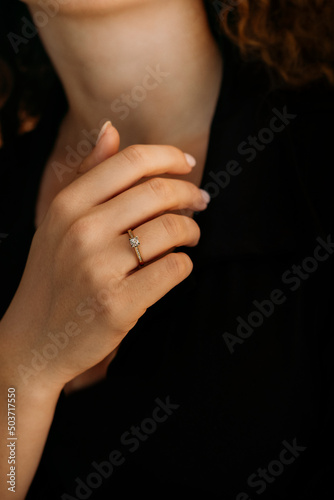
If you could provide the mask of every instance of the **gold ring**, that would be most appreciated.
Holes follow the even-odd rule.
[[[138,237],[133,235],[133,233],[131,229],[129,230],[128,230],[130,246],[135,250],[139,263],[139,265],[143,265],[144,264],[139,248],[138,248],[140,244]]]

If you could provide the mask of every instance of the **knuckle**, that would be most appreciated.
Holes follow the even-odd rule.
[[[146,185],[154,194],[158,199],[167,200],[171,200],[174,196],[174,192],[172,188],[171,183],[166,179],[161,178],[157,177],[154,177],[146,181]]]
[[[182,226],[181,222],[178,217],[178,216],[171,214],[166,214],[161,217],[161,222],[165,231],[166,231],[167,235],[173,239],[175,239],[179,236],[181,231],[182,231]]]
[[[145,163],[146,159],[146,154],[145,149],[143,145],[131,145],[122,151],[121,154],[126,160],[126,161],[131,163],[132,164],[139,164],[141,165]]]
[[[58,193],[51,202],[49,211],[56,217],[61,216],[68,212],[70,208],[70,203],[65,189],[64,189]]]
[[[195,244],[199,241],[200,237],[200,229],[198,225],[191,217],[185,216],[181,216],[177,214],[165,214],[161,216],[161,222],[165,231],[170,238],[174,241],[184,244]]]
[[[74,221],[68,228],[66,236],[72,247],[77,248],[83,248],[89,246],[90,242],[94,241],[94,233],[97,233],[93,229],[94,227],[90,218],[86,216],[82,216]]]
[[[166,268],[166,272],[170,275],[177,280],[181,280],[188,276],[192,269],[192,263],[190,259],[186,254],[178,253],[173,253],[166,256],[165,262]]]
[[[45,215],[43,222],[46,229],[46,236],[54,238],[57,234],[59,236],[62,234],[66,233],[68,227],[73,219],[73,212],[71,202],[67,192],[60,191],[51,202],[49,207]]]

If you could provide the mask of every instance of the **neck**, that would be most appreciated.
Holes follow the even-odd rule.
[[[167,143],[176,145],[190,137],[200,136],[211,121],[220,85],[221,73],[221,56],[209,28],[202,0],[173,0],[162,2],[148,1],[134,3],[131,8],[118,5],[94,12],[61,12],[50,20],[46,28],[40,30],[41,38],[61,80],[69,103],[69,112],[66,118],[67,132],[73,141],[79,138],[80,131],[97,129],[108,118],[121,134],[121,147],[132,143]]]

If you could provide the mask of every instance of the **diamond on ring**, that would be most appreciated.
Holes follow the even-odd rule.
[[[136,235],[135,237],[131,229],[129,231],[128,229],[129,240],[130,246],[135,250],[139,263],[140,266],[144,265],[144,264],[139,248],[138,248],[140,244],[139,239]]]
[[[138,237],[136,236],[137,237],[130,238],[129,241],[132,248],[135,248],[139,246],[140,244]]]

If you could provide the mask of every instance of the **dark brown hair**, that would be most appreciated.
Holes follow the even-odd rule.
[[[225,6],[220,14],[223,28],[226,34],[237,44],[244,55],[261,59],[281,76],[284,81],[293,86],[301,86],[320,79],[325,78],[334,85],[334,2],[326,0],[226,0]]]
[[[243,57],[254,60],[262,60],[265,64],[285,85],[302,86],[322,79],[334,85],[334,48],[333,37],[334,15],[334,1],[324,0],[204,0],[211,26],[215,33],[220,30],[238,46]],[[49,99],[56,89],[61,92],[61,85],[46,54],[38,36],[34,31],[31,18],[26,5],[17,0],[1,0],[0,9],[0,134],[3,142],[9,142],[17,133],[21,133],[32,127],[45,110]]]

